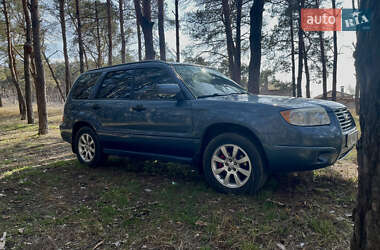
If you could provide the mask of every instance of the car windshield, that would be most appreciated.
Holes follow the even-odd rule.
[[[198,98],[210,97],[215,96],[222,96],[236,94],[244,94],[247,92],[236,83],[230,79],[219,72],[215,70],[208,68],[199,66],[187,65],[173,65],[177,73],[181,76],[185,83],[192,93],[192,94]]]

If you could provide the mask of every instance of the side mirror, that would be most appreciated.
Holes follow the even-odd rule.
[[[179,100],[183,98],[182,96],[180,87],[175,83],[176,84],[169,83],[171,84],[158,84],[157,87],[157,91],[158,95],[172,97]]]

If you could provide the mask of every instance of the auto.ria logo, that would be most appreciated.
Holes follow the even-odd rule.
[[[370,12],[368,11],[359,10],[351,9],[318,9],[306,8],[301,10],[301,26],[304,31],[345,31],[370,30],[370,20],[369,22]]]

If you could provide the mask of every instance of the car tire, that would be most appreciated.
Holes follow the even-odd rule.
[[[94,131],[89,127],[81,127],[76,134],[75,141],[76,154],[79,161],[80,162],[89,166],[90,167],[94,168],[105,162],[107,158],[107,155],[103,153],[103,149],[98,137]]]
[[[233,193],[237,194],[246,193],[255,193],[265,184],[267,177],[264,167],[264,161],[262,156],[256,145],[246,138],[238,134],[232,133],[225,133],[217,136],[210,141],[206,147],[203,156],[203,170],[206,181],[214,188],[218,191],[224,193]]]

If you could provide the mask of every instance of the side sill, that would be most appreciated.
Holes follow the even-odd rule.
[[[105,149],[103,150],[105,154],[123,156],[132,156],[144,158],[161,160],[166,161],[171,161],[189,164],[193,164],[193,159],[188,157],[183,157],[168,155],[149,153],[143,152],[129,151],[110,149]]]

